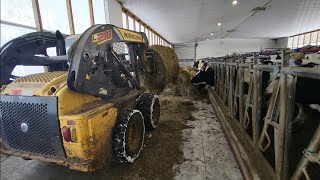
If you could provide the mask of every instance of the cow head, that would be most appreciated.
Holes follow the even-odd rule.
[[[204,61],[200,61],[198,65],[198,70],[200,71],[204,71],[206,66],[206,65]]]
[[[195,61],[193,65],[194,68],[199,71],[204,71],[208,65],[208,63],[202,60],[198,61]]]
[[[191,83],[193,83],[194,85],[207,84],[208,84],[212,86],[214,85],[214,73],[213,69],[209,67],[207,69],[205,63],[202,67],[203,68],[205,69],[200,71],[192,78]]]

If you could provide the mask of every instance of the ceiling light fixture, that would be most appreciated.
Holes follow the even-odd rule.
[[[215,33],[211,32],[211,36],[215,35],[213,34]]]
[[[270,8],[269,6],[257,6],[259,7],[255,7],[252,11],[253,12],[258,11],[256,12],[260,11],[264,11]]]
[[[209,40],[208,38],[207,40]]]
[[[220,22],[218,22],[218,26],[221,26],[223,24]]]
[[[238,0],[233,0],[232,2],[232,6],[233,4],[234,6],[238,4]]]

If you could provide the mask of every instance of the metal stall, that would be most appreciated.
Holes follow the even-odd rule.
[[[209,98],[221,122],[222,127],[226,135],[241,171],[245,179],[312,179],[307,170],[308,164],[320,164],[320,131],[319,120],[315,125],[317,129],[311,133],[312,137],[303,144],[308,144],[303,152],[299,152],[301,156],[301,160],[298,156],[293,157],[301,161],[294,165],[290,152],[294,146],[295,142],[292,135],[292,123],[294,118],[296,85],[298,77],[311,78],[320,80],[320,68],[300,67],[296,65],[300,63],[295,60],[295,66],[289,65],[290,54],[293,50],[283,49],[267,49],[258,53],[251,53],[206,59],[214,70],[214,87],[209,88]],[[263,58],[270,55],[276,55],[282,59],[277,62],[270,63],[269,59]],[[271,81],[274,84],[272,93],[266,96],[265,91]]]

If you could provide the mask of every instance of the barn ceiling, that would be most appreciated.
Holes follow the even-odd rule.
[[[199,41],[208,39],[231,38],[266,38],[275,39],[289,36],[317,29],[320,29],[320,0],[238,0],[239,4],[236,6],[231,5],[231,0],[123,0],[124,6],[157,31],[168,40],[173,43],[182,43]],[[264,11],[251,11],[255,8],[265,6],[269,8]],[[223,22],[221,26],[217,25],[219,21]],[[235,30],[232,32],[227,32],[230,30]],[[213,31],[213,36],[209,35]]]

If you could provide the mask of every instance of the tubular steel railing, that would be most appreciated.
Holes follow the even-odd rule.
[[[240,124],[240,126],[251,138],[253,147],[261,152],[273,168],[276,179],[292,179],[297,180],[302,178],[307,179],[311,178],[307,170],[308,165],[312,163],[320,165],[320,126],[318,121],[315,127],[318,127],[314,133],[308,145],[301,154],[300,162],[295,165],[289,164],[293,161],[289,158],[290,148],[294,142],[292,129],[295,107],[295,97],[297,77],[311,78],[320,80],[320,68],[297,67],[289,66],[289,62],[291,50],[285,49],[276,49],[271,52],[281,53],[281,64],[275,63],[272,65],[261,64],[259,60],[259,55],[266,54],[262,52],[258,53],[251,53],[254,61],[246,62],[242,55],[237,55],[215,58],[205,59],[214,70],[214,87],[212,88],[223,104],[226,111],[233,121]],[[273,91],[267,103],[264,94],[265,88],[265,75],[269,73],[274,84]],[[244,91],[244,81],[248,82],[249,87],[246,94]],[[295,167],[294,171],[289,172],[289,167]],[[267,156],[268,152],[273,157]],[[280,79],[276,78],[280,75]]]

